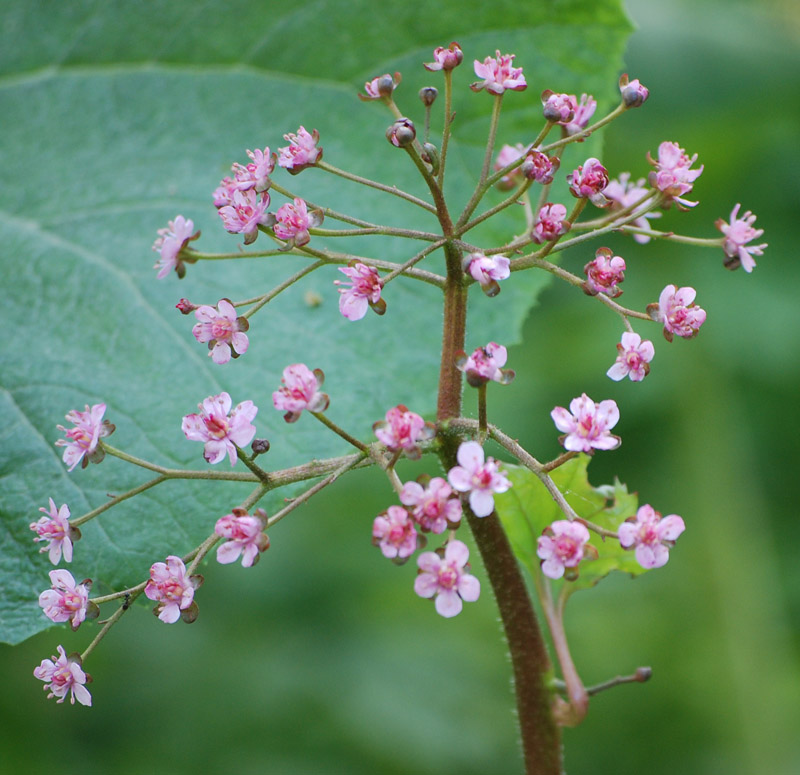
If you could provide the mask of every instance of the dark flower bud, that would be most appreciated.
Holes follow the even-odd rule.
[[[406,147],[414,142],[416,135],[416,130],[412,121],[407,118],[403,117],[396,120],[386,131],[387,140],[397,147]]]

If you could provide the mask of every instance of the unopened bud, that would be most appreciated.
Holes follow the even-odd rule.
[[[270,442],[266,439],[261,439],[257,438],[252,441],[251,447],[254,457],[260,454],[266,453],[270,448]]]
[[[387,140],[397,147],[406,147],[413,143],[416,137],[416,130],[412,121],[407,118],[403,117],[396,120],[386,131]]]
[[[378,78],[377,83],[377,92],[383,97],[387,97],[391,96],[395,87],[395,82],[391,75],[386,74]]]
[[[198,305],[193,304],[189,300],[185,298],[181,298],[179,302],[175,306],[182,314],[187,315],[197,309]]]
[[[431,166],[433,175],[435,175],[439,173],[440,158],[438,150],[436,146],[429,142],[423,143],[423,151],[421,155],[422,159]]]
[[[623,103],[627,108],[638,107],[642,105],[649,95],[649,90],[636,79],[629,82],[627,74],[623,74],[619,81],[619,86]]]
[[[438,90],[432,86],[425,86],[419,92],[419,96],[422,102],[426,107],[430,107],[434,102],[438,95]]]

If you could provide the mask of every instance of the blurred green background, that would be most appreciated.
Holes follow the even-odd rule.
[[[790,0],[758,3],[634,0],[627,5],[638,27],[629,44],[625,68],[652,90],[647,106],[614,125],[607,134],[604,162],[610,170],[647,174],[643,155],[664,140],[675,140],[707,166],[693,191],[701,203],[692,215],[669,212],[660,224],[709,237],[737,202],[756,213],[769,247],[752,276],[724,271],[721,252],[659,244],[643,249],[624,239],[608,241],[629,263],[624,300],[641,308],[668,282],[695,286],[709,319],[697,340],[658,345],[650,378],[640,385],[611,383],[604,375],[620,330],[617,320],[567,288],[551,286],[526,323],[525,343],[509,353],[519,378],[508,388],[490,390],[490,417],[543,459],[557,453],[549,410],[583,392],[621,404],[621,449],[595,458],[589,472],[596,485],[618,476],[661,512],[682,514],[688,527],[665,569],[639,579],[613,578],[571,601],[567,628],[579,670],[589,685],[647,663],[655,672],[650,684],[620,687],[594,698],[585,724],[564,734],[568,772],[755,775],[800,773],[800,583],[796,484],[800,342],[794,233],[800,199],[800,8]],[[367,471],[316,499],[295,518],[257,568],[215,567],[202,591],[201,616],[193,626],[164,627],[145,608],[132,611],[93,655],[90,670],[97,679],[95,709],[67,708],[45,701],[31,668],[55,649],[53,630],[13,648],[0,647],[4,690],[0,702],[3,772],[224,773],[513,773],[519,771],[508,667],[490,595],[447,622],[410,593],[414,567],[395,568],[363,546],[373,518],[391,498],[383,479]],[[565,260],[577,272],[587,258],[576,253]]]

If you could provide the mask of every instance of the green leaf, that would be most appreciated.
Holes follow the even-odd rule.
[[[527,468],[507,464],[505,472],[514,485],[509,491],[496,497],[497,512],[509,537],[516,556],[532,575],[541,573],[539,560],[536,554],[537,539],[552,522],[566,518],[537,476]],[[626,486],[617,481],[612,485],[596,488],[589,483],[587,469],[591,457],[581,453],[553,471],[551,477],[577,515],[607,530],[616,531],[621,523],[637,513],[638,499],[636,493],[629,493]],[[584,559],[579,566],[579,575],[576,580],[556,582],[565,585],[569,593],[592,587],[614,570],[636,576],[646,571],[636,561],[632,551],[623,549],[615,538],[604,538],[591,531],[590,542],[598,552],[598,559]]]
[[[617,0],[494,4],[492,18],[513,20],[513,28],[487,29],[482,8],[444,1],[428,16],[412,4],[377,13],[367,0],[286,5],[228,2],[223,9],[190,0],[136,2],[76,0],[67,4],[18,0],[5,10],[0,35],[0,168],[0,250],[9,291],[3,316],[16,327],[0,349],[0,473],[3,477],[0,638],[15,643],[50,625],[35,603],[50,566],[36,551],[28,525],[51,496],[78,516],[147,479],[146,474],[114,459],[67,474],[54,443],[60,435],[55,426],[67,411],[104,401],[118,430],[110,442],[128,452],[172,467],[204,468],[200,445],[185,442],[180,421],[205,397],[227,389],[235,403],[250,398],[261,408],[255,425],[273,444],[264,464],[274,469],[348,451],[344,442],[307,417],[287,427],[270,403],[284,366],[300,361],[325,371],[331,418],[360,438],[370,438],[372,424],[398,402],[429,416],[434,410],[441,328],[440,293],[402,278],[386,288],[387,315],[352,323],[338,315],[333,266],[316,271],[252,319],[249,352],[235,363],[217,368],[191,336],[192,321],[173,309],[180,296],[212,305],[221,297],[246,298],[269,290],[304,264],[295,257],[193,265],[185,280],[156,281],[150,247],[158,229],[180,212],[202,229],[201,251],[234,251],[240,241],[224,232],[209,196],[234,161],[245,161],[245,148],[283,146],[282,135],[302,125],[320,130],[326,162],[425,195],[416,170],[383,136],[391,118],[378,104],[361,105],[354,96],[366,79],[385,71],[405,74],[397,96],[401,108],[423,125],[416,90],[441,78],[421,68],[435,46],[459,39],[467,60],[456,73],[456,132],[449,157],[447,188],[456,210],[467,200],[480,162],[492,99],[469,91],[472,58],[514,50],[531,87],[507,97],[497,142],[527,141],[542,125],[538,95],[543,88],[595,93],[603,110],[615,102],[620,57],[630,26]],[[92,577],[98,594],[142,581],[152,563],[170,553],[183,554],[210,533],[215,520],[248,495],[249,486],[170,482],[122,504],[86,525],[71,568],[78,578]],[[295,178],[275,174],[281,183],[318,202],[375,221],[432,230],[432,216],[401,201],[311,170]],[[468,347],[494,340],[512,344],[547,278],[530,271],[506,283],[499,301],[472,293]],[[417,252],[416,242],[338,240],[333,247],[400,262]],[[516,211],[480,230],[480,245],[498,244],[523,228],[522,214]],[[591,138],[573,158],[600,153],[599,138]],[[434,253],[423,267],[442,274],[442,258]],[[318,293],[324,300],[318,308],[304,303],[305,292]],[[500,200],[491,191],[486,207]]]

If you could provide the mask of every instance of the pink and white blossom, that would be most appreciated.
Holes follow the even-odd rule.
[[[229,564],[235,562],[241,555],[243,567],[251,567],[259,560],[260,554],[269,547],[269,538],[263,531],[265,527],[265,523],[260,514],[266,516],[262,509],[257,510],[255,515],[249,515],[244,509],[234,508],[232,512],[220,518],[215,525],[215,531],[216,535],[228,540],[218,547],[216,554],[217,561],[222,564]]]
[[[103,403],[85,407],[85,411],[72,410],[64,417],[76,427],[68,429],[58,424],[57,429],[63,432],[67,438],[56,440],[55,445],[64,447],[63,460],[71,472],[80,462],[83,469],[87,466],[89,462],[97,463],[101,462],[105,454],[101,446],[98,446],[100,438],[108,436],[115,430],[115,426],[103,418],[107,405]]]
[[[160,620],[168,624],[177,622],[182,615],[181,611],[186,611],[185,618],[193,621],[196,616],[196,604],[193,605],[195,589],[199,582],[199,577],[188,575],[185,565],[179,557],[171,555],[166,558],[166,562],[155,562],[150,569],[150,578],[145,587],[144,592],[149,599],[157,602],[154,612]]]
[[[747,246],[749,242],[760,237],[764,233],[762,229],[752,228],[757,217],[750,211],[746,211],[740,219],[738,215],[741,205],[737,203],[731,212],[729,225],[722,219],[718,219],[715,224],[725,237],[722,244],[726,256],[725,267],[735,269],[740,266],[749,274],[757,264],[752,256],[763,256],[763,249],[767,247],[767,243],[756,245]]]
[[[551,416],[558,430],[565,434],[559,439],[567,451],[592,453],[594,449],[609,450],[617,448],[621,442],[619,437],[609,432],[619,421],[619,412],[616,402],[612,400],[605,400],[595,404],[585,393],[570,402],[569,412],[563,406],[552,409]]]
[[[586,293],[592,296],[602,292],[613,299],[624,292],[618,286],[624,279],[626,264],[623,258],[619,256],[615,256],[609,248],[601,248],[596,251],[596,257],[586,264],[584,269],[587,279],[583,286]]]
[[[490,93],[497,95],[503,94],[505,90],[521,91],[527,88],[527,84],[521,68],[512,67],[515,55],[501,55],[498,49],[495,57],[486,57],[482,63],[477,60],[474,61],[474,71],[477,77],[483,80],[471,84],[471,89],[476,92],[485,89]]]
[[[287,366],[283,371],[280,388],[272,394],[274,407],[279,410],[285,412],[284,420],[290,423],[298,420],[303,410],[307,410],[311,412],[321,412],[326,410],[329,404],[329,396],[319,390],[324,382],[324,373],[319,368],[312,371],[303,363]]]
[[[198,239],[201,231],[194,231],[193,221],[178,214],[174,220],[168,222],[168,227],[158,230],[158,237],[151,248],[159,254],[159,259],[153,267],[159,269],[156,279],[162,279],[168,275],[174,269],[181,278],[185,273],[185,267],[180,257],[181,252],[185,249],[189,242]]]
[[[433,477],[428,483],[427,488],[418,482],[406,482],[403,486],[400,496],[401,502],[411,509],[411,516],[423,531],[438,534],[443,533],[448,527],[460,522],[462,515],[462,506],[460,501],[449,484],[442,477]]]
[[[92,679],[84,672],[81,666],[80,657],[76,654],[67,656],[63,647],[57,646],[58,656],[54,656],[50,659],[44,659],[33,672],[34,677],[45,682],[44,689],[49,691],[47,698],[57,697],[57,703],[63,703],[68,694],[72,705],[77,699],[80,704],[91,707],[92,701],[91,695],[84,685]]]
[[[424,421],[422,417],[401,404],[388,410],[384,421],[376,423],[373,427],[374,432],[378,440],[389,450],[395,452],[403,450],[408,457],[415,459],[419,457],[420,451],[417,445],[428,440],[434,435],[433,427]]]
[[[673,515],[663,517],[647,503],[638,509],[636,517],[631,517],[620,525],[618,532],[620,544],[624,549],[635,547],[635,556],[638,563],[645,569],[659,568],[666,564],[669,558],[669,550],[677,539],[685,531],[685,524],[681,516]]]
[[[235,465],[237,458],[236,447],[244,447],[253,439],[256,429],[252,422],[259,410],[250,399],[240,403],[231,411],[232,402],[230,396],[226,391],[217,395],[207,398],[198,406],[201,412],[184,416],[182,422],[182,430],[189,441],[200,441],[204,443],[204,457],[208,463],[215,464],[220,462],[228,455],[231,465]]]
[[[629,108],[638,107],[642,105],[647,99],[649,95],[649,91],[637,78],[630,82],[626,72],[619,78],[619,87],[623,103]]]
[[[234,179],[233,184],[236,189],[243,191],[253,189],[258,193],[265,191],[270,188],[271,183],[270,176],[274,170],[276,159],[276,154],[270,152],[270,147],[265,147],[263,151],[259,149],[245,151],[252,161],[245,165],[237,163],[233,164]],[[220,186],[225,187],[225,179]]]
[[[538,244],[557,239],[569,231],[571,225],[567,220],[567,210],[565,206],[561,204],[546,203],[539,211],[532,232],[531,237],[534,242]]]
[[[49,498],[49,510],[43,507],[38,510],[47,516],[40,517],[38,521],[30,523],[30,529],[37,533],[34,542],[48,542],[40,549],[40,553],[48,552],[49,560],[54,566],[60,562],[63,553],[65,562],[71,562],[73,554],[73,541],[80,539],[80,531],[69,524],[70,511],[66,503],[57,509],[54,500]]]
[[[382,314],[385,310],[385,301],[381,298],[382,284],[377,270],[360,262],[355,262],[352,266],[344,267],[339,267],[339,271],[348,276],[348,281],[334,281],[334,285],[341,286],[338,290],[340,294],[339,307],[341,314],[350,321],[362,320],[369,306],[378,314]]]
[[[555,93],[551,90],[547,89],[542,92],[541,99],[543,106],[543,115],[546,120],[566,125],[574,119],[575,112],[577,109],[577,99],[575,95],[563,93]]]
[[[553,182],[554,176],[560,165],[560,159],[556,157],[551,158],[546,154],[536,149],[528,150],[525,160],[519,168],[522,175],[543,185],[549,184]]]
[[[225,229],[230,233],[243,233],[245,244],[250,244],[255,241],[258,235],[258,227],[270,225],[267,210],[270,203],[270,194],[265,191],[259,194],[253,189],[243,191],[237,190],[233,192],[231,204],[220,207],[218,211]]]
[[[546,529],[544,534],[538,538],[537,547],[537,556],[542,560],[541,569],[544,575],[552,579],[558,579],[566,575],[573,578],[578,574],[573,571],[567,573],[567,569],[575,569],[585,556],[590,536],[588,529],[580,523],[568,520],[556,520]]]
[[[388,558],[401,560],[407,558],[416,550],[418,542],[418,536],[416,528],[407,510],[400,506],[392,505],[385,512],[374,519],[372,533],[374,545],[379,546],[383,555]]]
[[[526,153],[526,148],[520,142],[513,146],[504,143],[496,158],[493,167],[494,171],[499,171],[510,164],[523,158]],[[511,189],[520,182],[522,178],[519,165],[517,167],[501,177],[497,184],[498,188],[505,190]]]
[[[509,384],[514,378],[515,374],[513,370],[502,368],[507,360],[507,349],[503,346],[491,341],[486,346],[477,348],[473,353],[468,356],[463,352],[457,357],[456,364],[457,368],[465,373],[468,383],[473,387],[479,387],[490,381],[495,381],[501,384]]]
[[[651,186],[662,192],[665,196],[663,202],[664,206],[668,207],[673,201],[684,209],[695,206],[697,202],[684,199],[683,195],[691,191],[695,180],[699,177],[704,168],[702,164],[697,170],[690,169],[699,156],[695,154],[690,158],[677,143],[664,141],[660,144],[658,150],[658,159],[654,160],[648,151],[647,157],[649,162],[655,166],[654,170],[649,173],[648,180]]]
[[[607,370],[607,376],[616,381],[620,381],[627,376],[634,382],[643,380],[650,370],[650,363],[654,356],[654,346],[650,340],[642,340],[640,336],[633,332],[626,332],[622,334],[621,341],[617,346],[618,353],[615,363]]]
[[[279,239],[288,241],[292,245],[299,247],[306,245],[310,240],[309,229],[319,226],[323,221],[323,213],[319,209],[309,212],[305,201],[299,198],[294,198],[293,203],[286,203],[279,208],[272,223],[273,232]]]
[[[504,493],[512,486],[511,482],[507,479],[493,458],[485,459],[484,451],[480,444],[474,441],[461,442],[457,454],[458,466],[452,467],[448,473],[448,481],[455,490],[464,493],[469,492],[469,505],[476,517],[486,517],[494,511],[494,493]]]
[[[288,141],[290,145],[279,149],[278,165],[295,175],[304,169],[317,163],[322,157],[323,149],[318,146],[319,134],[316,128],[311,134],[301,125],[296,133],[289,133],[284,135],[284,139]]]
[[[235,179],[226,176],[212,194],[214,205],[218,209],[224,206],[229,206],[233,205],[233,195],[239,189],[239,185]]]
[[[462,601],[475,602],[480,596],[480,583],[477,578],[468,573],[469,550],[465,544],[457,540],[451,540],[447,545],[442,558],[436,552],[425,552],[418,557],[419,573],[415,580],[414,587],[416,594],[424,598],[436,597],[435,604],[436,612],[447,619],[460,613],[463,607]]]
[[[198,342],[208,344],[209,354],[215,364],[224,364],[229,362],[232,357],[238,357],[247,351],[249,344],[249,339],[244,332],[248,330],[249,324],[245,317],[237,317],[235,308],[228,299],[221,299],[215,308],[209,305],[200,305],[194,312],[197,322],[191,331]]]
[[[510,259],[502,255],[494,255],[488,256],[480,252],[476,252],[469,255],[465,260],[465,269],[480,285],[485,294],[492,297],[497,295],[500,291],[499,281],[506,279],[510,276]]]
[[[700,307],[695,305],[696,290],[691,287],[678,288],[674,285],[668,285],[662,291],[657,304],[648,305],[647,311],[654,320],[663,323],[663,332],[666,339],[671,342],[674,335],[687,339],[695,336],[706,319],[706,312]]]
[[[607,205],[607,200],[602,193],[609,182],[608,172],[598,159],[591,157],[585,161],[583,165],[579,165],[574,171],[568,174],[567,179],[570,186],[570,192],[577,198],[587,198],[594,204],[601,207]]]
[[[401,74],[397,71],[393,76],[388,73],[374,78],[372,80],[365,83],[365,94],[358,94],[359,98],[363,100],[375,100],[389,98],[402,80]]]
[[[571,136],[583,131],[588,125],[589,121],[596,111],[597,103],[593,96],[583,93],[577,105],[572,120],[564,123],[564,130],[567,135]],[[581,138],[580,142],[584,141]]]
[[[52,588],[44,591],[39,596],[39,604],[46,616],[55,623],[60,623],[69,621],[72,629],[76,630],[86,618],[87,610],[89,603],[89,591],[91,587],[91,580],[87,579],[78,585],[70,572],[64,569],[58,569],[49,572]]]
[[[634,182],[630,180],[631,176],[629,172],[623,172],[616,178],[610,180],[608,186],[603,190],[603,194],[609,201],[608,209],[612,212],[622,210],[634,205],[645,197],[649,191],[645,186],[646,182],[643,177]],[[638,229],[650,231],[651,227],[648,219],[661,218],[661,212],[649,211],[631,221],[632,225]],[[645,245],[652,238],[645,234],[633,234],[634,241]],[[649,203],[644,203],[643,208],[647,207]]]
[[[448,48],[440,47],[435,48],[433,52],[434,62],[428,63],[424,63],[424,67],[429,71],[448,70],[452,70],[463,62],[463,54],[458,42],[452,42]]]

